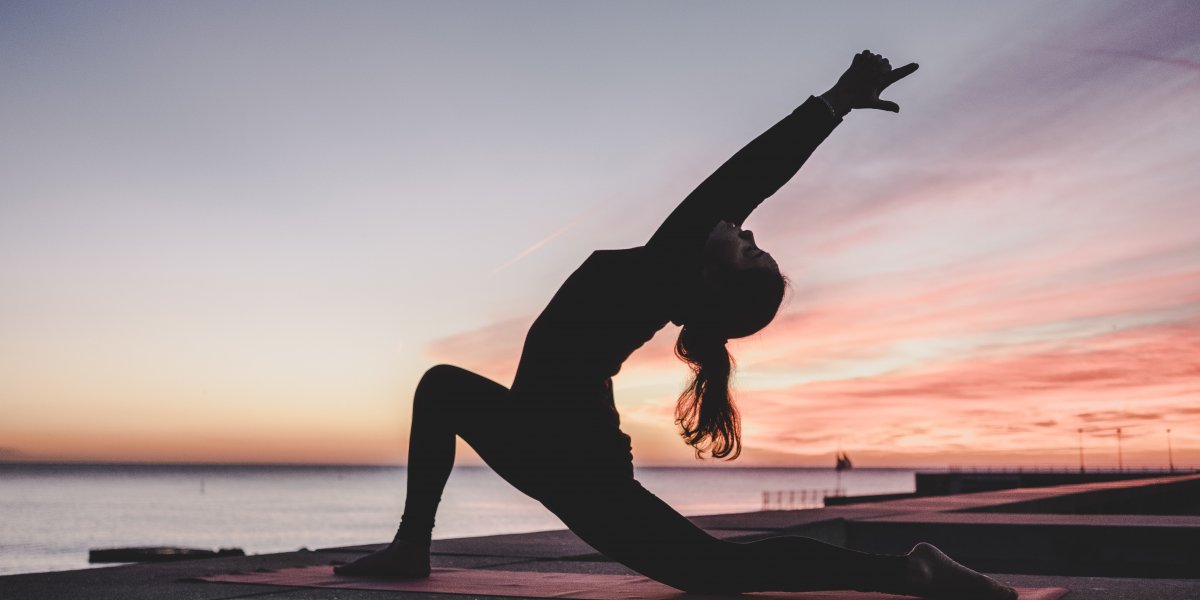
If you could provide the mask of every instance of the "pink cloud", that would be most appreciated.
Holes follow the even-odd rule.
[[[845,446],[880,453],[918,449],[950,454],[958,446],[994,452],[1040,451],[1047,456],[1073,457],[1076,429],[1083,428],[1088,439],[1113,435],[1118,426],[1131,442],[1131,451],[1153,449],[1164,428],[1173,426],[1183,446],[1200,441],[1200,410],[1194,409],[1194,399],[1200,388],[1200,320],[1133,329],[1097,336],[1081,344],[1033,345],[1025,352],[1016,349],[995,357],[971,357],[921,368],[871,377],[804,384],[781,390],[743,392],[741,403],[748,428],[760,436],[754,443],[773,448],[795,448],[797,443],[818,443],[833,431]]]

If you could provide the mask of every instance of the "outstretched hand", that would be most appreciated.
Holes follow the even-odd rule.
[[[917,70],[919,66],[914,62],[893,70],[888,59],[865,50],[854,56],[851,66],[847,69],[832,88],[822,96],[831,103],[840,114],[856,108],[868,108],[895,112],[899,112],[899,106],[894,102],[880,99],[879,94],[892,84]]]

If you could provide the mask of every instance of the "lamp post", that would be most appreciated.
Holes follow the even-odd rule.
[[[1082,438],[1083,428],[1077,428],[1078,438],[1079,462],[1079,470],[1082,474],[1085,471]]]
[[[1117,428],[1116,433],[1118,449],[1118,470],[1123,472],[1122,440],[1122,432],[1121,428]]]
[[[1169,472],[1174,473],[1173,456],[1171,440],[1171,429],[1168,428],[1166,431],[1167,435],[1168,448]]]

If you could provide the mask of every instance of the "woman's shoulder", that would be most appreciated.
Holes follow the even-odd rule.
[[[638,246],[636,247],[613,249],[598,249],[592,252],[590,256],[599,256],[603,257],[610,256],[629,256],[639,254],[644,254],[647,250],[646,246]]]
[[[592,252],[585,261],[583,265],[643,265],[654,259],[655,253],[647,251],[645,245],[636,247],[613,249],[598,249]]]
[[[693,260],[681,261],[678,257],[661,252],[650,246],[639,246],[630,248],[610,249],[600,249],[593,251],[581,266],[580,270],[613,270],[624,271],[630,275],[641,273],[673,282],[699,273],[699,264]]]

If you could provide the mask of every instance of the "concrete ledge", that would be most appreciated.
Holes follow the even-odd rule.
[[[845,544],[850,547],[870,552],[897,553],[905,551],[918,541],[930,541],[965,564],[980,570],[1016,573],[1200,578],[1200,515],[1094,514],[1098,507],[1120,505],[1132,510],[1178,505],[1200,506],[1200,476],[1190,476],[1102,482],[885,502],[876,506],[908,508],[907,512],[847,520]],[[1053,513],[1027,512],[1040,509],[1056,509]]]

